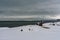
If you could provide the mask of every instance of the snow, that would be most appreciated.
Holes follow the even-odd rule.
[[[22,26],[13,28],[3,27],[5,28],[0,28],[0,40],[60,40],[60,22],[56,22],[54,26],[53,27],[52,23],[46,23],[42,26],[47,27],[51,28],[50,29],[46,29],[41,27],[41,26],[36,25],[32,25]],[[21,31],[22,28],[23,31]]]

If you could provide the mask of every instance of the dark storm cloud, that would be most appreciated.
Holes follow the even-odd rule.
[[[60,14],[60,0],[0,0],[0,11],[1,9],[0,14],[2,15],[13,16],[26,15],[56,15]]]

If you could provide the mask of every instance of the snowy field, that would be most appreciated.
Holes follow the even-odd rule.
[[[0,28],[0,40],[60,40],[60,22],[56,22],[54,26],[53,27],[52,23],[46,23],[42,26],[47,27],[49,27],[49,29],[42,28],[41,26],[35,25],[30,25],[17,27],[13,28],[9,28],[5,27],[4,28]]]

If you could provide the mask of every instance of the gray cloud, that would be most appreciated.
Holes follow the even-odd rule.
[[[26,6],[32,4],[34,4],[40,1],[41,2],[45,1],[43,0],[0,0],[0,5],[3,6]]]
[[[41,15],[49,15],[53,16],[56,15],[60,15],[60,0],[0,0],[0,15],[7,16],[13,16],[26,15],[38,15],[36,16]]]

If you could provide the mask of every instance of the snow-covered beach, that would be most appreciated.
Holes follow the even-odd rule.
[[[23,26],[12,28],[3,27],[3,29],[1,26],[0,31],[0,40],[60,40],[60,25],[59,27],[60,23],[60,22],[56,22],[54,27],[52,24],[53,23],[45,23],[44,26],[46,27],[50,27],[50,29],[46,29],[36,25],[31,25]],[[21,30],[22,28],[22,32]]]

